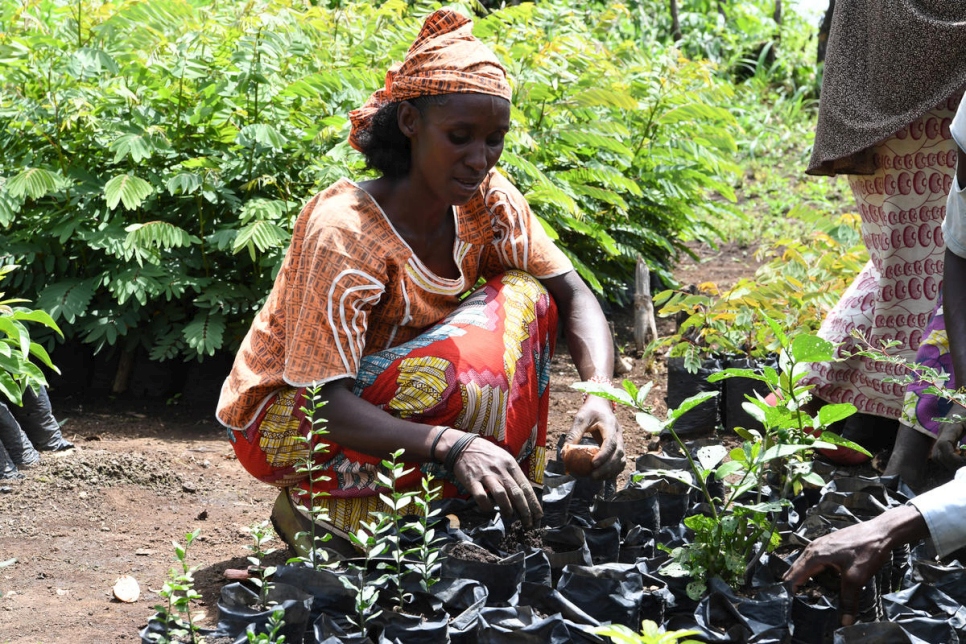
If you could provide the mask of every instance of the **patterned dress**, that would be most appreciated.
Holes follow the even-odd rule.
[[[892,353],[942,369],[945,339],[939,300],[942,286],[944,243],[941,227],[945,214],[946,197],[953,180],[957,153],[949,132],[959,95],[953,96],[872,149],[876,169],[873,175],[849,175],[849,180],[862,220],[863,238],[871,259],[824,321],[819,335],[840,344],[839,353],[846,356],[866,342],[876,347],[893,340],[899,343]],[[861,413],[896,419],[930,433],[938,432],[939,401],[922,395],[922,384],[909,388],[890,380],[899,374],[895,366],[860,356],[837,362],[813,365],[809,381],[816,385],[815,394],[826,402],[852,402]],[[856,342],[853,333],[860,335],[864,342]]]
[[[542,483],[547,420],[549,368],[556,334],[556,308],[539,280],[572,271],[572,264],[550,240],[521,195],[503,176],[493,170],[473,200],[454,209],[456,232],[453,255],[461,274],[456,280],[434,275],[407,246],[376,202],[356,184],[342,179],[309,201],[296,223],[291,244],[270,295],[242,344],[219,400],[217,418],[226,426],[240,461],[259,480],[291,489],[293,497],[304,505],[316,492],[328,494],[314,503],[328,508],[331,526],[337,534],[355,530],[360,520],[380,506],[376,476],[380,460],[333,443],[314,460],[328,480],[310,487],[305,473],[299,471],[308,454],[304,440],[311,426],[304,413],[306,388],[352,377],[356,394],[396,416],[427,425],[447,425],[480,434],[513,453],[532,482]],[[421,467],[442,479],[445,495],[462,494],[451,474],[428,462]],[[419,485],[420,467],[399,484],[403,489]],[[474,290],[481,278],[488,281]]]

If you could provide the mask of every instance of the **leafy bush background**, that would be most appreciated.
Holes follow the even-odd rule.
[[[153,359],[196,358],[236,348],[271,287],[301,203],[340,176],[362,176],[362,158],[347,146],[348,114],[381,84],[388,64],[401,58],[434,4],[353,0],[319,7],[293,2],[208,3],[195,0],[135,0],[115,4],[77,0],[0,0],[0,236],[3,263],[24,266],[11,277],[10,289],[51,313],[66,335],[94,346],[145,347]],[[747,134],[730,75],[748,53],[718,16],[682,2],[688,35],[677,47],[669,40],[663,3],[581,5],[560,1],[510,7],[476,19],[476,32],[508,66],[514,89],[513,129],[501,163],[586,280],[604,297],[623,304],[639,252],[665,277],[688,239],[714,236],[717,223],[735,217],[738,141]],[[767,77],[796,88],[799,107],[808,88],[783,70],[798,68],[778,61]],[[773,38],[769,21],[759,15],[754,25],[764,40]]]

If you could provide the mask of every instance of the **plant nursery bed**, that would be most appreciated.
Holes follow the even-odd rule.
[[[216,629],[224,590],[234,583],[224,573],[247,568],[252,527],[268,519],[276,491],[249,476],[235,459],[223,429],[213,419],[214,401],[66,395],[56,388],[50,392],[54,410],[77,449],[55,456],[47,455],[21,479],[0,481],[0,644],[137,642],[162,598],[159,592],[178,563],[172,542],[184,543],[186,533],[201,530],[188,554],[199,599],[193,609],[202,628]],[[706,641],[802,641],[801,629],[794,640],[787,630],[798,604],[812,608],[812,624],[826,624],[809,641],[830,641],[836,610],[834,588],[816,584],[794,598],[773,580],[781,573],[781,558],[795,555],[794,545],[762,566],[756,581],[739,595],[708,581],[710,590],[703,604],[686,598],[681,581],[659,575],[660,543],[672,545],[682,538],[681,530],[651,514],[649,527],[596,510],[595,493],[584,481],[554,473],[551,465],[546,494],[548,522],[539,544],[529,535],[505,535],[501,525],[467,521],[461,534],[502,560],[523,554],[523,575],[517,591],[517,576],[502,575],[512,585],[503,599],[475,579],[462,581],[449,572],[438,585],[449,641],[607,641],[592,633],[593,623],[622,622],[637,630],[640,619],[651,619],[672,629],[698,627]],[[896,554],[887,588],[904,587],[904,604],[880,589],[871,595],[869,610],[882,622],[859,624],[865,642],[913,641],[905,633],[917,631],[925,642],[953,641],[929,607],[961,605],[964,574],[958,565],[939,565],[922,549]],[[755,270],[746,250],[733,246],[718,250],[695,247],[708,262],[685,263],[678,275],[686,284],[714,280],[723,285]],[[633,322],[630,311],[612,311],[619,344],[631,359],[630,381],[655,383],[648,399],[658,417],[665,415],[666,369],[663,359],[639,360],[631,349]],[[569,428],[582,396],[568,385],[578,379],[563,348],[555,360],[552,373],[549,442],[552,446]],[[669,443],[638,430],[632,410],[620,407],[617,415],[625,431],[626,471],[616,482],[617,491],[625,490],[641,456],[660,456]],[[122,602],[114,596],[115,581],[128,574],[138,582],[139,595],[135,602]],[[786,620],[780,626],[748,614],[776,598]],[[838,469],[835,477],[875,479],[877,472],[869,465]],[[280,549],[261,562],[283,568],[289,555]],[[716,440],[732,447],[737,437],[727,433]],[[473,627],[485,613],[487,633]],[[659,319],[661,334],[669,331],[671,321]],[[822,521],[814,518],[808,529],[823,529]],[[796,530],[808,522],[803,508]],[[325,612],[312,605],[315,622]],[[554,532],[552,543],[546,544],[546,531]],[[305,639],[315,636],[314,621]],[[935,593],[954,598],[954,605]]]

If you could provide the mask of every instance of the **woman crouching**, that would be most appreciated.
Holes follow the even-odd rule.
[[[314,505],[324,529],[336,536],[326,547],[350,555],[347,538],[372,511],[385,510],[377,477],[381,461],[400,448],[411,473],[398,482],[400,492],[417,488],[426,472],[440,481],[443,496],[470,496],[484,512],[498,508],[507,521],[517,516],[527,528],[539,524],[543,510],[534,488],[541,485],[545,468],[550,369],[559,314],[569,349],[582,381],[608,381],[613,371],[613,347],[606,320],[595,297],[546,234],[519,191],[495,169],[510,125],[510,90],[504,70],[491,51],[471,34],[472,22],[451,10],[432,13],[402,63],[388,70],[385,86],[351,114],[350,143],[382,177],[368,181],[339,180],[309,201],[296,221],[290,246],[272,290],[242,344],[219,400],[217,416],[228,429],[239,461],[258,479],[283,488],[272,514],[278,533],[298,551],[306,547],[295,535],[306,527],[306,507]],[[603,446],[594,462],[594,478],[612,478],[624,468],[623,438],[610,402],[590,395],[578,412],[566,440],[573,443],[590,430],[598,434]],[[311,448],[304,439],[313,427],[304,410],[314,388],[324,403],[327,450],[312,453],[316,468],[311,487],[304,467]]]

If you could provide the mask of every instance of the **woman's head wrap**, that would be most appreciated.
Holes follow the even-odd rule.
[[[424,96],[457,93],[475,93],[488,94],[510,100],[511,93],[504,68],[490,50],[472,34],[472,21],[450,9],[441,9],[428,17],[415,41],[409,49],[403,62],[394,64],[387,72],[384,87],[373,93],[364,106],[349,113],[352,127],[349,137],[350,145],[360,151],[359,134],[369,129],[374,115],[383,105]]]

